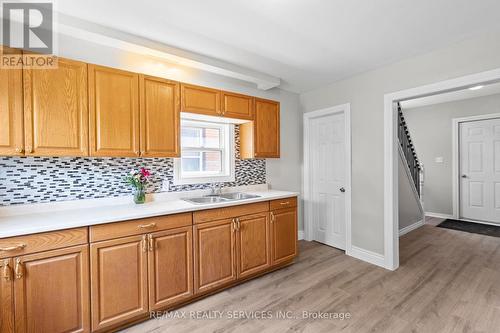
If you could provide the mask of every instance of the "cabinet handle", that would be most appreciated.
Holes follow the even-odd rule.
[[[142,238],[142,248],[143,252],[147,252],[148,250],[147,240],[146,239],[147,235],[143,235]]]
[[[15,149],[15,152],[18,153],[22,153],[23,151],[23,149],[18,147],[18,148]]]
[[[149,242],[148,249],[151,252],[155,251],[154,250],[154,242],[152,234],[149,234],[149,239],[148,244]]]
[[[6,281],[10,281],[12,276],[12,270],[9,264],[9,260],[5,260],[3,264],[0,267],[4,268],[2,270],[2,276]]]
[[[236,219],[237,225],[237,230],[239,231],[241,226],[240,223],[240,219],[238,218]]]
[[[156,223],[152,222],[154,223],[152,223],[141,225],[138,226],[139,229],[147,229],[156,227]]]
[[[275,220],[275,217],[273,212],[270,213],[271,217],[271,222],[272,224]]]
[[[15,278],[17,279],[21,279],[23,277],[24,273],[23,265],[20,258],[18,258],[16,259],[15,272]]]
[[[11,251],[20,250],[24,249],[27,245],[23,243],[17,245],[6,247],[0,248],[0,251]]]
[[[289,201],[285,201],[287,202],[280,202],[280,205],[289,205]]]
[[[232,220],[232,230],[234,233],[237,229],[236,228],[236,221],[234,217]]]

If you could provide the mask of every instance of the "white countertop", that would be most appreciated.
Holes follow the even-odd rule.
[[[63,205],[59,203],[30,205],[24,205],[15,209],[0,209],[0,238],[10,237],[57,230],[95,225],[114,222],[194,211],[252,203],[284,198],[299,195],[295,192],[272,190],[246,190],[245,193],[258,195],[258,198],[240,200],[209,204],[193,204],[180,199],[174,199],[166,197],[156,197],[151,201],[138,205],[133,203],[131,197],[115,199],[93,199],[92,204],[82,203],[79,208],[77,200],[68,205]],[[196,196],[192,193],[184,196]],[[52,210],[48,205],[52,205]]]

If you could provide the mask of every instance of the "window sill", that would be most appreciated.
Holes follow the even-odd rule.
[[[189,178],[177,179],[174,177],[173,181],[173,185],[193,185],[198,184],[213,183],[232,182],[236,181],[234,176],[212,176],[210,177],[197,177]]]

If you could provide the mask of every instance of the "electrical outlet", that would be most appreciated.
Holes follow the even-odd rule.
[[[162,184],[161,191],[164,192],[169,192],[170,188],[170,181],[167,179],[163,179]]]

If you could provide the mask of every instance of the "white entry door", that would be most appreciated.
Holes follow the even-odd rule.
[[[490,119],[486,120],[474,121],[460,123],[459,131],[460,139],[460,213],[462,218],[481,221],[500,223],[500,119]]]
[[[322,243],[345,250],[346,240],[345,197],[346,179],[345,160],[346,156],[345,147],[345,125],[344,112],[322,116],[311,119],[309,123],[309,162],[310,195],[311,201],[309,206],[312,211],[308,215],[312,217],[313,239]]]

